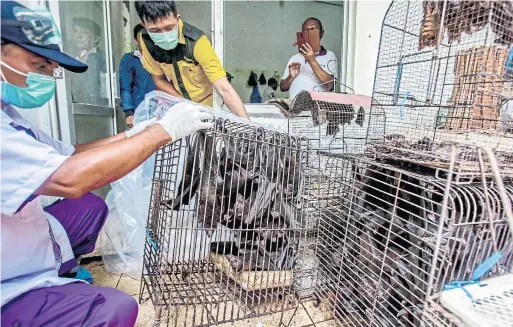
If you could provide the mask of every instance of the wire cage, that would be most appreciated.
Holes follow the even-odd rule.
[[[371,97],[351,93],[306,91],[302,91],[293,99],[288,112],[288,133],[291,135],[310,139],[312,150],[321,150],[336,153],[363,153],[365,145],[373,135],[382,135],[384,131],[384,114],[375,108],[373,115],[373,125],[369,127],[371,101]]]
[[[380,142],[370,142],[369,151],[380,152],[388,148],[388,152],[395,152],[399,149],[407,149],[407,156],[414,157],[422,151],[421,161],[430,166],[437,161],[448,167],[448,157],[440,156],[438,148],[448,141],[468,142],[481,146],[487,146],[505,154],[513,152],[512,115],[512,85],[513,52],[511,48],[513,41],[513,6],[511,1],[410,1],[401,0],[392,2],[383,22],[374,84],[372,109],[385,110],[386,124],[383,135],[374,137]],[[477,172],[466,168],[476,164],[475,157],[462,155],[458,158],[461,170],[473,175]],[[512,169],[513,157],[506,155],[502,161],[503,168]],[[370,125],[379,125],[380,121],[371,121]],[[423,147],[415,149],[419,142]]]
[[[245,124],[218,118],[213,129],[167,145],[157,151],[145,247],[141,294],[148,294],[157,312],[157,324],[161,320],[171,326],[208,326],[276,313],[295,308],[303,293],[313,288],[314,263],[307,261],[315,244],[307,236],[310,229],[303,220],[309,216],[303,203],[314,191],[307,173],[309,141]]]
[[[510,271],[513,266],[513,244],[507,221],[504,217],[504,204],[500,199],[496,185],[485,177],[479,181],[458,184],[453,182],[450,175],[444,182],[422,167],[415,167],[406,162],[400,168],[395,160],[353,155],[340,155],[332,157],[329,172],[339,183],[332,188],[333,201],[322,210],[318,235],[317,256],[320,262],[315,295],[331,309],[334,317],[341,326],[456,326],[458,320],[432,300],[447,285],[454,281],[469,281],[477,267],[495,252],[502,251],[503,257],[487,276],[500,275]],[[513,199],[513,188],[508,183],[506,188],[509,199]],[[451,154],[453,165],[456,157],[456,147]]]
[[[284,312],[295,311],[313,296],[339,326],[460,326],[461,322],[440,305],[438,298],[444,286],[452,282],[469,280],[477,267],[494,252],[501,251],[503,257],[484,277],[503,275],[513,267],[513,243],[503,209],[513,201],[513,144],[512,139],[513,81],[512,77],[513,9],[511,2],[491,1],[398,1],[392,3],[384,19],[372,98],[349,94],[308,91],[299,93],[289,107],[287,135],[245,124],[219,119],[213,129],[167,145],[157,152],[145,247],[141,295],[148,294],[156,309],[157,317],[172,326],[210,326],[278,313],[282,324]],[[505,181],[509,203],[502,200],[496,184],[492,181],[487,156],[478,151],[482,147],[492,148]]]

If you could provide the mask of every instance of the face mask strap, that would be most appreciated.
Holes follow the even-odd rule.
[[[6,82],[7,82],[6,78],[0,68],[0,75],[3,81]]]
[[[14,72],[26,77],[28,77],[28,74],[21,72],[2,61],[0,61],[0,64],[4,66]],[[5,75],[4,77],[2,72],[2,76],[4,79],[5,81]]]
[[[6,67],[12,71],[28,78],[29,74],[40,75],[46,78],[53,79],[62,79],[63,77],[63,71],[61,67],[58,67],[53,70],[53,76],[49,76],[41,74],[33,73],[26,74],[14,68],[2,61],[0,61],[0,64]],[[1,74],[4,81],[7,81],[3,73],[3,71]]]

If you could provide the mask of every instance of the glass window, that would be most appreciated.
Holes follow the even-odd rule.
[[[87,64],[89,68],[85,73],[78,74],[68,73],[70,81],[72,102],[105,106],[109,106],[110,102],[110,87],[108,81],[106,46],[106,29],[104,25],[104,5],[103,1],[60,1],[59,8],[63,39],[63,45],[64,51],[79,60]]]

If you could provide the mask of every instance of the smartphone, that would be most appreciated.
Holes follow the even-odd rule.
[[[296,32],[297,42],[293,44],[298,46],[298,52],[302,48],[305,43],[307,43],[311,46],[315,53],[318,53],[320,50],[320,31],[318,30],[311,30],[307,31],[301,32]]]

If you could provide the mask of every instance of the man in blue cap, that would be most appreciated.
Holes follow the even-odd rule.
[[[61,52],[59,45],[61,41],[60,34],[50,14],[42,10],[30,10],[14,1],[1,1],[1,8],[1,147],[1,324],[5,326],[133,326],[137,317],[138,305],[132,297],[115,289],[93,286],[76,279],[62,277],[78,263],[69,254],[76,257],[92,250],[107,214],[105,202],[89,192],[122,177],[141,164],[162,145],[179,139],[201,129],[211,128],[213,117],[204,109],[189,103],[181,103],[166,112],[160,120],[143,122],[134,126],[130,131],[86,144],[71,145],[55,140],[23,119],[16,109],[38,109],[53,97],[60,66],[72,72],[80,73],[88,70],[86,65]],[[42,208],[39,195],[55,196],[65,198],[50,207]],[[63,242],[61,229],[66,236]]]

